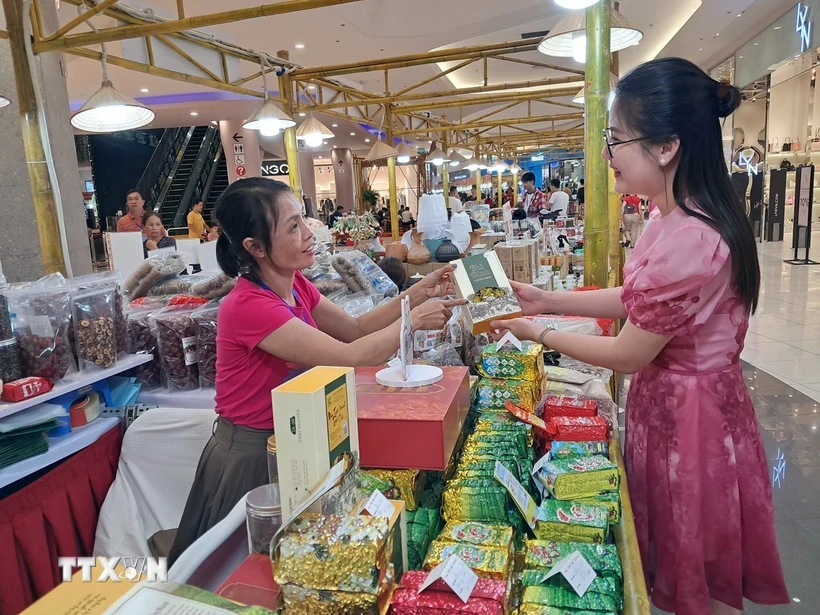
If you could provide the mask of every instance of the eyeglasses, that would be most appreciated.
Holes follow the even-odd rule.
[[[652,138],[647,136],[620,141],[613,139],[611,128],[605,128],[603,131],[603,135],[607,150],[610,158],[614,158],[614,153],[612,148],[615,146],[625,144],[646,140]]]

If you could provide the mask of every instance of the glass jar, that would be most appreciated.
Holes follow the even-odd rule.
[[[8,383],[21,378],[21,365],[16,337],[10,337],[12,338],[0,341],[0,381]]]
[[[278,485],[279,483],[277,460],[276,441],[275,435],[271,435],[267,441],[267,461],[268,467],[269,483]]]
[[[246,504],[246,518],[249,546],[249,552],[258,554],[269,555],[271,540],[282,525],[281,504],[278,484],[269,484],[256,488],[248,494]]]

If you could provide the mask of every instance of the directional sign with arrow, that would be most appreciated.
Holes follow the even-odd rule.
[[[232,138],[236,142],[237,142],[245,137],[238,134],[238,132],[235,132]]]

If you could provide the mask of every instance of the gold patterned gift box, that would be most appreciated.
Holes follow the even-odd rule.
[[[520,350],[508,344],[499,349],[499,342],[492,342],[486,346],[482,352],[480,361],[476,366],[479,372],[486,378],[495,378],[510,379],[540,382],[543,377],[544,368],[543,355],[543,346],[538,343],[523,341]]]

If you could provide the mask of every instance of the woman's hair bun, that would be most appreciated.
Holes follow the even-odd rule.
[[[720,118],[725,118],[732,114],[740,105],[742,101],[742,94],[738,88],[727,83],[718,82],[716,95],[717,101],[717,113]]]

